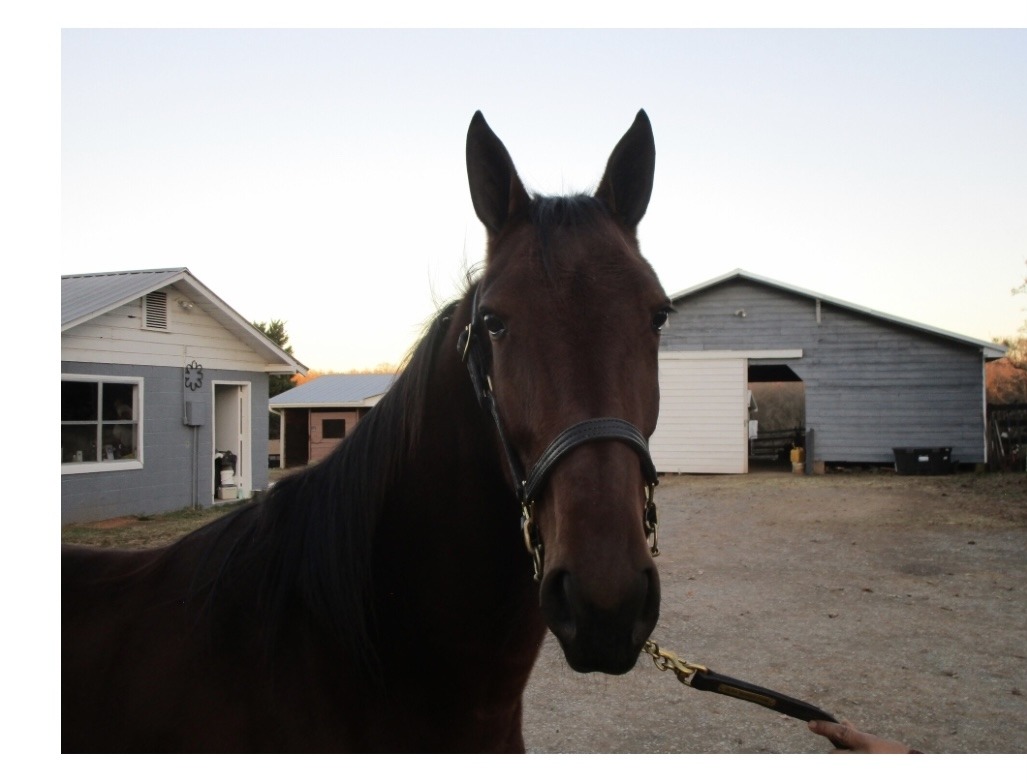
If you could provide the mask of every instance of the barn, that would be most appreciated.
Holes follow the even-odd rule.
[[[320,376],[275,396],[268,402],[271,412],[281,415],[280,442],[271,441],[268,452],[272,460],[285,469],[308,465],[324,458],[339,444],[358,422],[383,396],[395,379],[395,374],[330,374]]]
[[[985,364],[1004,355],[1004,347],[929,327],[740,270],[734,271],[671,296],[676,312],[662,333],[660,360],[661,410],[651,448],[658,471],[685,473],[746,473],[766,431],[761,434],[760,421],[771,415],[755,390],[762,384],[793,385],[803,408],[791,445],[803,447],[807,473],[830,464],[892,464],[909,456],[928,465],[983,464],[987,462]]]
[[[267,486],[267,410],[269,375],[304,372],[308,369],[271,341],[184,268],[174,268],[62,276],[61,388],[61,495],[63,524],[213,505],[219,497],[244,497]],[[219,469],[226,470],[231,462],[232,474],[224,483]]]

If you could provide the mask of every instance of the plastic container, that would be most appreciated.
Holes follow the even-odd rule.
[[[951,453],[952,447],[899,447],[893,449],[895,460],[895,469],[898,474],[907,475],[938,475],[950,473],[952,469]]]

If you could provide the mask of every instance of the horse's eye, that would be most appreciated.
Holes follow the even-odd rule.
[[[668,322],[670,314],[670,308],[664,308],[654,313],[652,320],[652,325],[655,330],[660,331]]]
[[[503,321],[498,317],[493,314],[486,314],[483,318],[483,323],[491,338],[497,338],[503,335],[506,331],[506,327]]]

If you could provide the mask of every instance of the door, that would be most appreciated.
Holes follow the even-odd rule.
[[[711,473],[715,474],[744,473],[748,472],[748,420],[747,359],[741,356],[721,357],[703,356],[703,352],[661,354],[659,368],[661,398],[659,420],[649,445],[657,471],[675,473]]]
[[[213,385],[214,404],[213,431],[213,455],[222,454],[231,451],[235,458],[235,481],[239,497],[247,498],[252,490],[250,402],[250,385],[215,381]],[[212,482],[212,496],[214,486]]]
[[[309,449],[309,462],[315,462],[324,458],[334,450],[346,435],[351,425],[354,415],[342,412],[325,412],[311,411],[309,423],[310,430]]]

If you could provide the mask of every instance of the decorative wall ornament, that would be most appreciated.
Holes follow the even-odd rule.
[[[203,374],[203,368],[195,360],[185,366],[184,373],[184,383],[187,388],[193,391],[197,390],[202,386]]]

